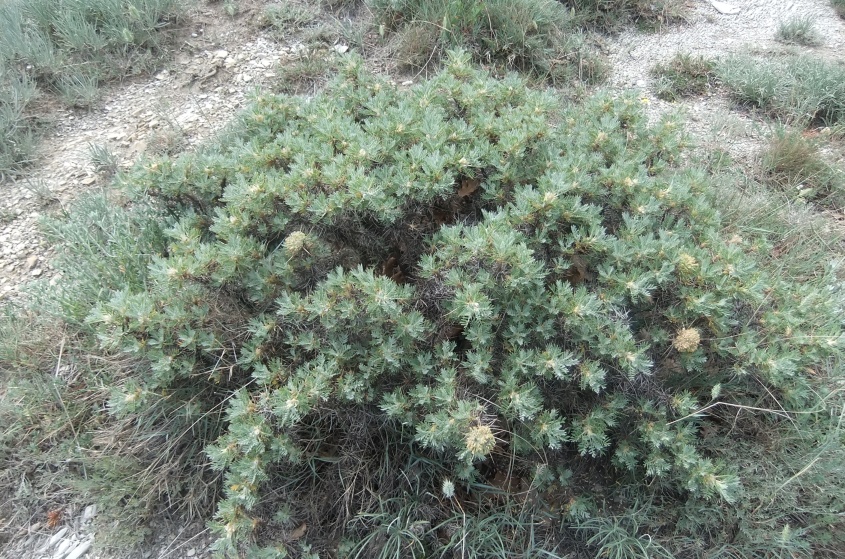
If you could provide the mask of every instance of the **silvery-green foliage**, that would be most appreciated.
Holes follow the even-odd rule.
[[[842,353],[841,306],[837,292],[817,289],[829,276],[803,284],[769,274],[747,255],[760,248],[734,235],[726,239],[704,172],[675,166],[684,141],[672,116],[648,127],[636,98],[602,95],[571,109],[513,76],[497,80],[471,67],[467,54],[457,52],[441,75],[406,90],[364,71],[360,60],[351,56],[325,92],[312,98],[261,95],[243,118],[242,129],[222,151],[151,161],[127,178],[173,215],[167,250],[153,257],[147,287],[120,289],[88,315],[105,348],[141,357],[150,367],[129,394],[114,394],[114,413],[131,413],[164,391],[200,383],[228,393],[227,432],[206,448],[213,466],[224,473],[224,492],[213,527],[219,553],[238,554],[261,525],[274,526],[268,512],[284,484],[319,478],[320,464],[343,462],[344,449],[331,446],[367,417],[368,435],[409,450],[418,468],[414,498],[447,499],[438,505],[454,511],[490,479],[484,470],[502,464],[513,478],[529,479],[538,511],[574,522],[596,512],[599,497],[568,486],[573,470],[644,495],[653,490],[730,508],[740,501],[743,482],[736,469],[708,451],[708,439],[722,427],[706,412],[716,406],[760,407],[758,399],[773,397],[783,406],[805,407],[815,396],[810,370]],[[438,548],[436,529],[405,516],[395,542]],[[568,505],[552,505],[566,493]]]

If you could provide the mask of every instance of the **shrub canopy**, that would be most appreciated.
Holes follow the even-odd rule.
[[[466,544],[466,534],[503,533],[498,540],[472,539],[476,556],[523,551],[530,541],[552,553],[572,538],[563,528],[600,510],[619,509],[658,496],[680,507],[738,506],[744,479],[713,451],[729,429],[719,410],[809,407],[816,396],[812,378],[842,351],[841,303],[835,292],[767,273],[750,255],[761,246],[724,231],[704,172],[676,168],[683,141],[672,117],[649,128],[635,98],[599,96],[578,107],[562,107],[554,95],[529,89],[517,76],[496,80],[471,67],[464,53],[453,53],[444,73],[407,90],[365,72],[359,59],[350,57],[331,86],[313,98],[260,95],[225,150],[147,162],[126,179],[170,213],[169,246],[154,258],[145,287],[118,290],[88,316],[104,347],[141,356],[146,365],[116,391],[111,405],[117,414],[134,413],[160,398],[190,400],[200,389],[228,396],[227,431],[206,450],[213,465],[226,475],[215,524],[220,552],[237,554],[255,534],[269,557],[324,546],[352,556],[375,556],[390,543],[414,556],[435,556]],[[200,400],[194,413],[209,411]]]

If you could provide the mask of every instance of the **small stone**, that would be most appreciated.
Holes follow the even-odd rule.
[[[40,552],[45,551],[60,541],[63,536],[67,533],[69,527],[65,526],[52,536],[47,542],[39,551]],[[36,527],[35,529],[29,528],[33,532],[37,531],[37,527],[35,524]],[[41,523],[35,523],[38,525]]]
[[[193,548],[190,548],[186,553],[187,557],[191,557],[195,556],[196,552],[197,551]]]
[[[333,50],[339,54],[343,54],[347,52],[350,48],[346,45],[342,45],[338,44],[333,47]]]
[[[165,79],[169,76],[169,72],[165,69],[155,75],[155,79],[160,81]]]
[[[221,49],[216,51],[213,54],[213,58],[218,59],[225,59],[229,57],[229,52],[225,50]]]
[[[90,505],[86,506],[83,512],[82,517],[82,521],[83,523],[87,522],[91,520],[96,516],[97,512],[97,508],[95,504]]]
[[[43,271],[41,268],[36,268],[31,271],[30,270],[30,275],[34,277],[38,277],[42,275]]]
[[[198,117],[195,113],[191,111],[187,111],[176,118],[177,123],[182,124],[187,124],[196,121]]]
[[[734,15],[740,12],[739,8],[731,4],[717,0],[711,0],[711,4],[720,14],[727,15]]]
[[[37,264],[38,260],[38,256],[36,255],[32,255],[26,259],[26,267],[27,271],[32,270]]]
[[[142,140],[138,140],[129,145],[128,153],[130,157],[142,154],[146,149],[147,145],[146,141]]]
[[[86,185],[84,186],[89,186],[95,183],[96,181],[96,177],[87,177],[81,180],[81,184]]]
[[[54,554],[54,557],[64,557],[64,556],[72,544],[70,540],[64,539],[57,548]]]
[[[90,548],[93,543],[89,540],[81,543],[68,554],[65,559],[78,559],[82,557]]]

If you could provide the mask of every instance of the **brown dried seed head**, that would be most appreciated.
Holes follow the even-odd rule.
[[[684,328],[679,331],[673,341],[673,345],[680,353],[692,353],[698,348],[701,340],[699,331],[695,328]]]

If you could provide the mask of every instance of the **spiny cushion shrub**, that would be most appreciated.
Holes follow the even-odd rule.
[[[556,0],[494,0],[489,2],[436,0],[370,0],[369,4],[378,18],[382,33],[396,33],[395,50],[401,65],[413,68],[424,68],[433,62],[437,63],[449,48],[460,47],[474,53],[475,59],[480,62],[501,64],[510,69],[526,71],[553,81],[568,81],[580,79],[586,82],[597,82],[603,80],[603,67],[596,54],[590,51],[583,37],[570,26],[570,13]]]
[[[802,283],[768,273],[745,253],[763,248],[734,234],[726,238],[704,173],[674,167],[684,142],[672,117],[649,128],[635,98],[599,96],[578,107],[559,107],[560,101],[512,76],[497,81],[471,67],[467,53],[453,53],[443,74],[407,90],[363,72],[361,60],[351,57],[325,92],[311,98],[260,95],[223,151],[148,162],[126,180],[172,215],[167,249],[153,258],[146,286],[120,289],[88,315],[104,349],[130,354],[146,365],[114,391],[110,409],[129,417],[164,397],[173,404],[203,393],[226,399],[226,432],[206,448],[211,464],[224,474],[224,493],[213,524],[219,554],[259,557],[312,556],[322,549],[345,557],[522,556],[526,549],[559,557],[571,550],[607,551],[603,540],[567,530],[590,516],[607,519],[582,528],[631,536],[619,526],[643,526],[677,550],[691,544],[676,522],[695,532],[700,550],[743,539],[751,512],[741,487],[752,470],[720,459],[733,438],[754,449],[759,432],[780,425],[765,409],[801,409],[816,418],[825,370],[842,352],[842,303],[827,274]],[[634,523],[612,520],[647,504],[651,512]],[[785,523],[754,524],[755,533],[780,534]]]

